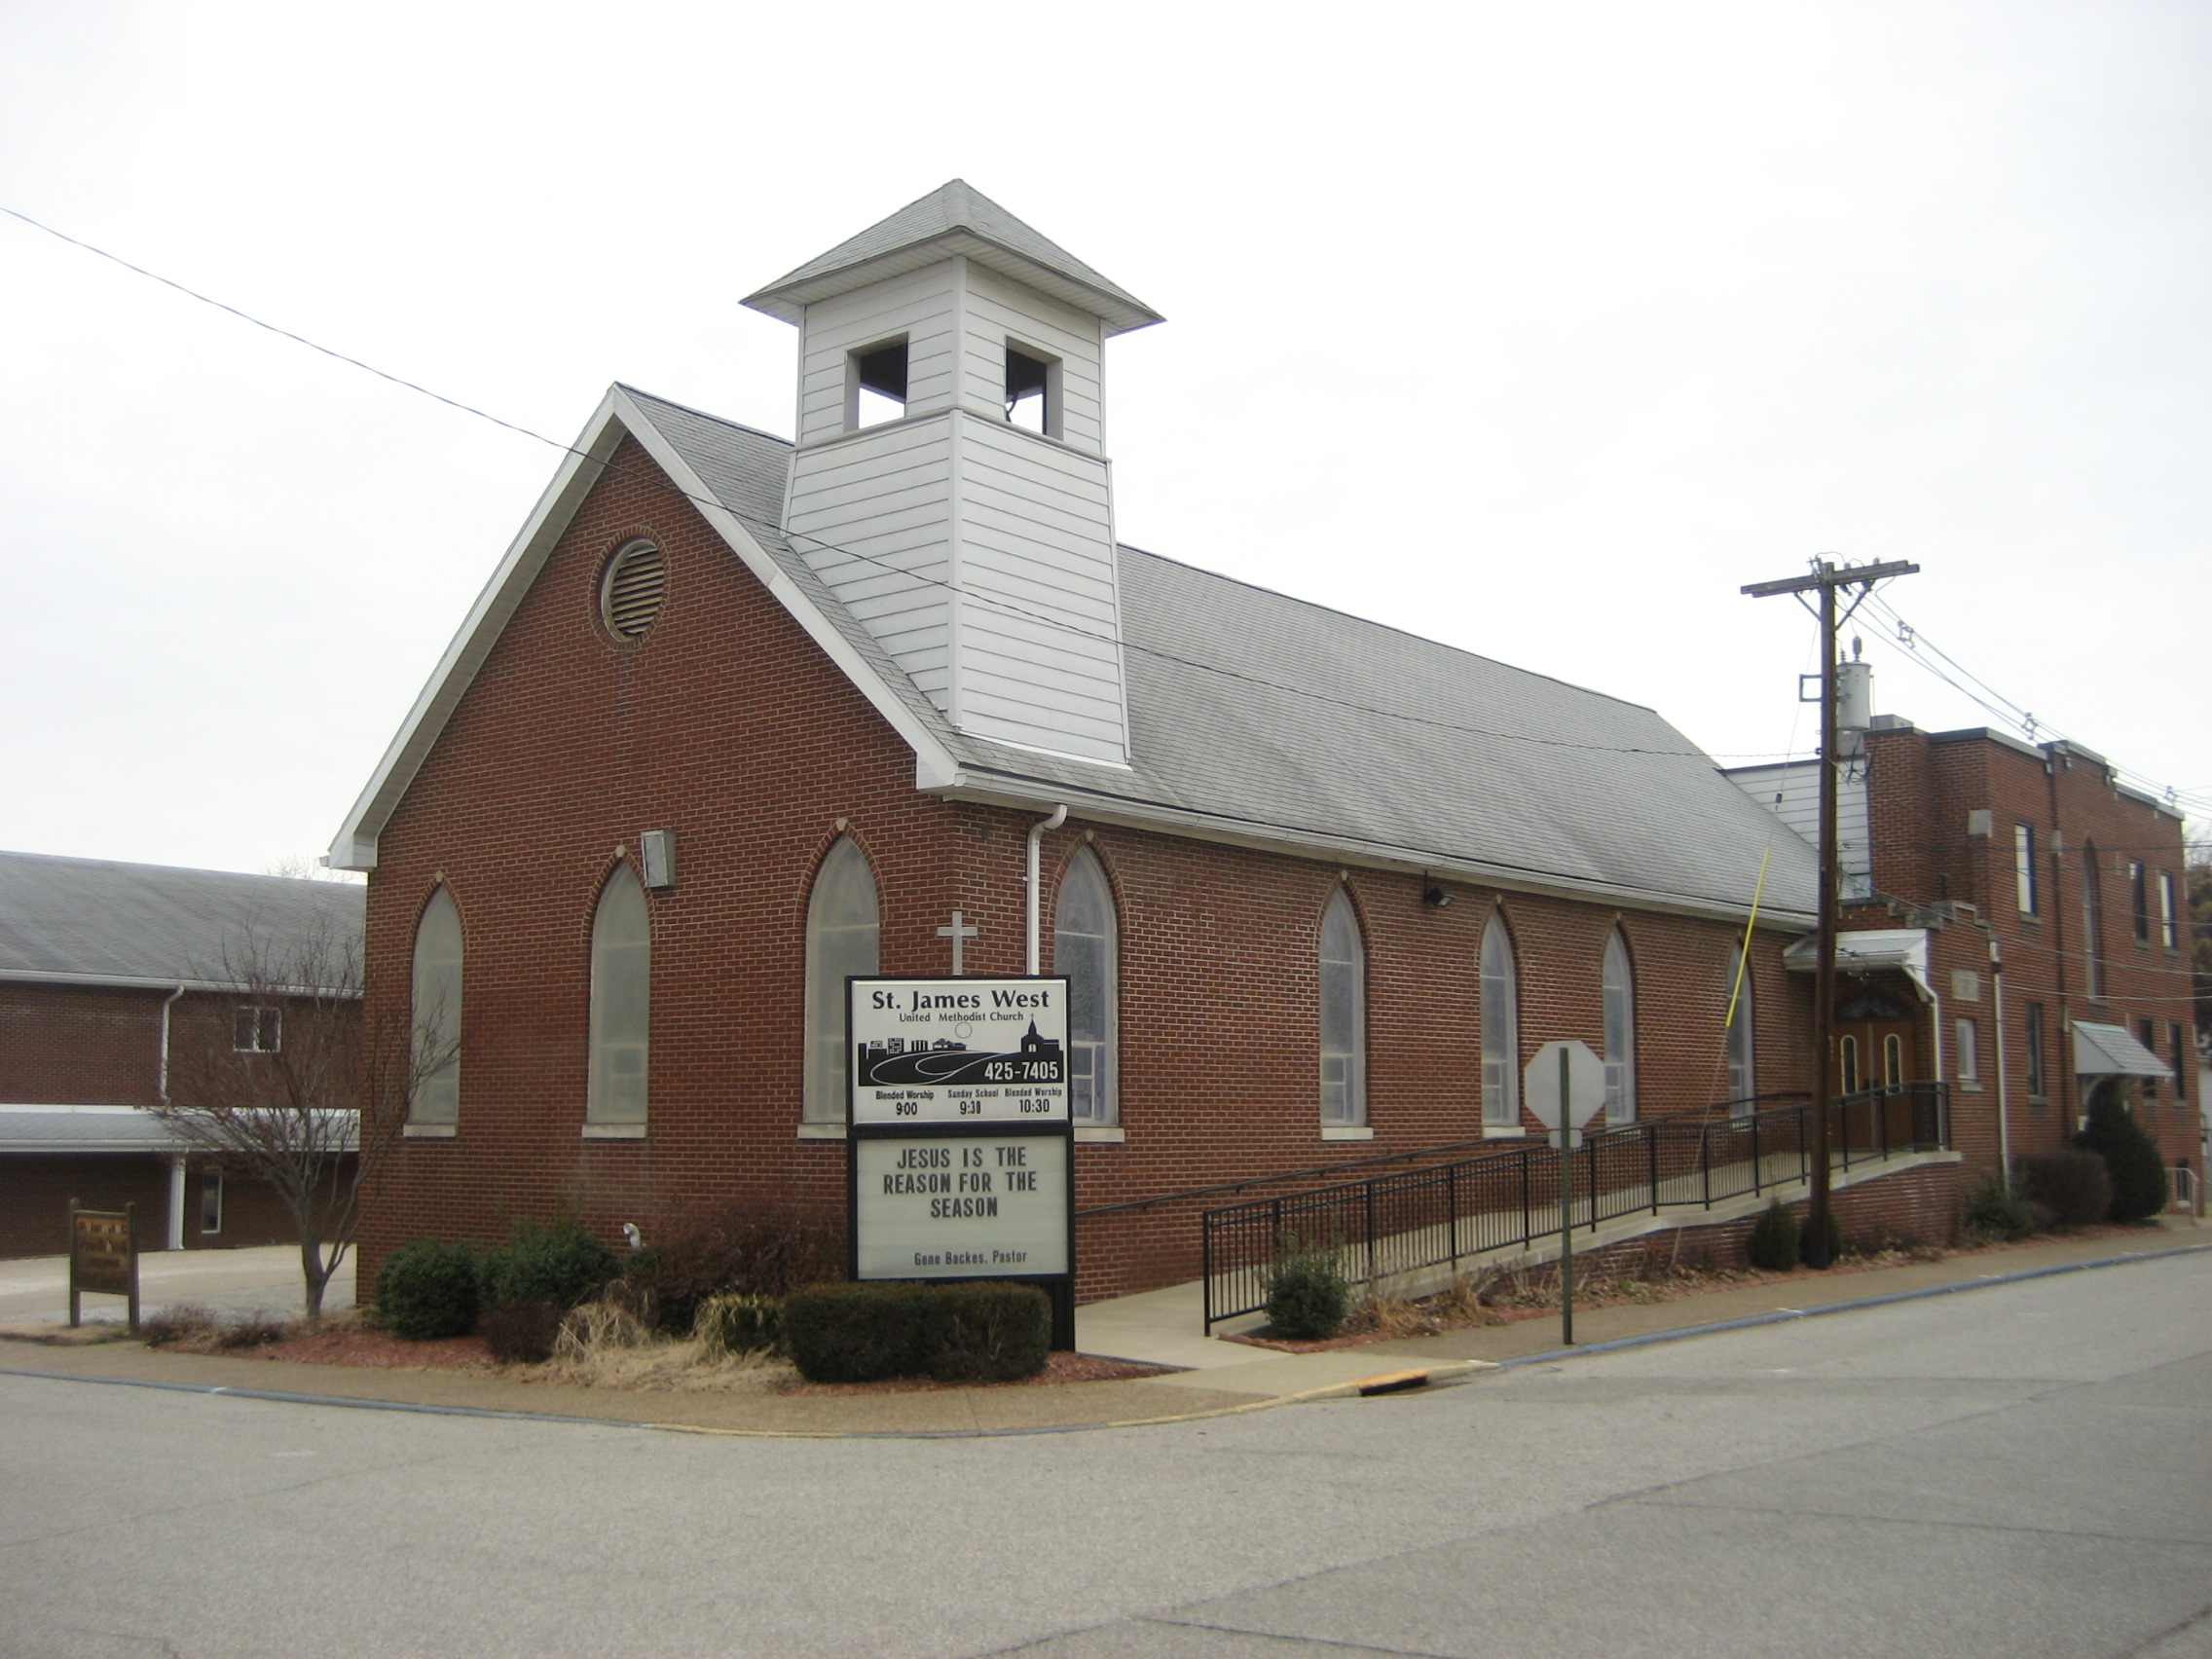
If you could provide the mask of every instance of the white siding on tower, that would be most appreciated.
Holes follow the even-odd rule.
[[[928,414],[949,407],[953,400],[956,348],[958,340],[957,262],[948,261],[810,306],[802,328],[796,441],[802,447],[837,437],[846,431],[847,358],[852,351],[904,334],[908,340],[908,416]]]
[[[1779,765],[1731,769],[1726,775],[1752,799],[1768,809],[1811,846],[1819,847],[1819,762],[1809,761]],[[1846,901],[1872,897],[1872,884],[1868,798],[1864,779],[1846,776],[1839,784],[1837,806],[1840,892]]]
[[[1101,325],[1098,319],[1022,286],[987,269],[963,261],[966,271],[960,390],[961,404],[987,418],[1004,419],[1005,350],[1010,343],[1061,365],[1060,440],[1094,456],[1104,452]]]

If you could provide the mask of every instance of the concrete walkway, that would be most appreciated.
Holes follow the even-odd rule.
[[[421,1369],[367,1369],[151,1351],[111,1330],[85,1334],[106,1340],[59,1344],[52,1325],[0,1330],[0,1371],[350,1402],[383,1409],[454,1411],[636,1423],[718,1433],[819,1436],[1014,1433],[1130,1424],[1259,1409],[1282,1402],[1360,1393],[1362,1382],[1413,1373],[1434,1383],[1460,1382],[1560,1346],[1556,1313],[1419,1338],[1293,1355],[1197,1335],[1197,1287],[1188,1285],[1080,1309],[1079,1345],[1086,1350],[1191,1368],[1159,1378],[1051,1386],[1020,1385],[790,1395],[764,1390],[695,1392],[598,1389],[564,1383],[519,1381],[505,1373]],[[1922,1265],[1811,1273],[1667,1301],[1580,1310],[1575,1333],[1584,1346],[1652,1338],[1727,1322],[1784,1317],[1878,1297],[1934,1292],[2114,1258],[2212,1247],[2212,1229],[2179,1217],[2163,1227],[1996,1247]]]

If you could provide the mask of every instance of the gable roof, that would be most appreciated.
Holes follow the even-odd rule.
[[[743,305],[796,324],[808,305],[959,253],[1101,318],[1112,335],[1164,320],[1159,313],[962,180],[954,179],[745,299]]]
[[[617,386],[501,566],[341,834],[332,863],[374,864],[374,838],[620,432],[632,431],[746,563],[915,751],[917,789],[1026,808],[1065,801],[1085,816],[1515,888],[1742,919],[1766,861],[1762,918],[1777,926],[1810,925],[1818,874],[1812,849],[1739,790],[1680,733],[1648,709],[1126,546],[1118,549],[1131,744],[1127,766],[1105,765],[972,738],[954,728],[793,548],[779,525],[791,446],[781,439]]]
[[[334,936],[341,946],[358,949],[366,893],[361,885],[0,851],[0,980],[215,989],[233,988],[222,970],[249,940],[305,942]]]

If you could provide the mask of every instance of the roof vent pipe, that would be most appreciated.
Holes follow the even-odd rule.
[[[1068,806],[1063,803],[1057,805],[1050,816],[1033,824],[1027,834],[1025,880],[1026,888],[1026,973],[1034,977],[1041,972],[1041,841],[1044,834],[1061,826],[1068,816]]]

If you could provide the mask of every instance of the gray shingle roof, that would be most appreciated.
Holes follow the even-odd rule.
[[[959,734],[794,553],[778,526],[789,444],[625,387],[663,436],[801,590],[967,769],[1033,794],[1055,792],[1232,834],[1361,848],[1382,857],[1525,885],[1610,895],[1625,901],[1742,911],[1771,851],[1762,910],[1776,921],[1809,922],[1818,883],[1814,853],[1652,710],[1138,550],[1119,548],[1132,755],[1126,771],[979,741]]]
[[[1116,334],[1162,320],[1159,313],[962,180],[954,179],[745,299],[745,305],[795,324],[805,305],[959,252],[1101,317]]]
[[[304,940],[330,933],[358,948],[366,889],[359,885],[0,851],[0,978],[206,985],[221,984],[226,952],[235,960],[244,940]]]

